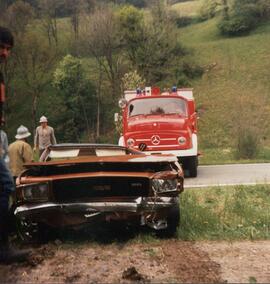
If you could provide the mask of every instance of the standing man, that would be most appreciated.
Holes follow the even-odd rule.
[[[8,149],[9,150],[10,164],[10,169],[15,183],[16,179],[24,169],[24,168],[23,164],[29,162],[33,161],[33,152],[31,147],[27,142],[27,138],[32,135],[31,134],[25,126],[21,125],[17,130],[17,134],[15,137],[17,140],[11,144],[10,145]]]
[[[44,116],[43,115],[40,119],[40,123],[41,125],[36,128],[36,131],[34,141],[34,151],[39,150],[39,156],[41,156],[43,152],[48,146],[53,145],[57,143],[56,140],[54,133],[54,129],[52,127],[48,126],[48,121],[46,117]]]
[[[5,164],[4,158],[0,157],[0,263],[9,263],[19,261],[24,261],[29,253],[26,251],[17,251],[11,248],[9,244],[9,239],[8,237],[10,225],[9,212],[9,198],[11,194],[14,190],[14,186],[12,178]],[[7,58],[14,43],[13,37],[10,31],[6,28],[0,26],[0,64],[4,63]],[[4,122],[4,112],[5,92],[5,88],[3,75],[0,70],[0,129]]]

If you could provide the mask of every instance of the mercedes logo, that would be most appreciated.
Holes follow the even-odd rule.
[[[160,144],[160,137],[157,135],[155,135],[151,137],[151,141],[153,145],[157,145]]]

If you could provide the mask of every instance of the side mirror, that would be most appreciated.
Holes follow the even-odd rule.
[[[114,116],[114,121],[116,124],[119,120],[119,113],[115,113]]]

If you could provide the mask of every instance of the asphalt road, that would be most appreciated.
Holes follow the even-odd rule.
[[[195,178],[185,178],[185,188],[217,186],[236,185],[247,185],[266,184],[270,184],[270,163],[262,163],[260,164],[237,164],[223,165],[201,166],[198,167],[198,176]]]

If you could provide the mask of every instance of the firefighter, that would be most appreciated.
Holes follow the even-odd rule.
[[[25,126],[21,125],[17,130],[17,134],[15,135],[16,141],[9,145],[8,151],[9,149],[10,165],[10,169],[15,183],[16,179],[20,173],[24,170],[23,164],[29,162],[33,161],[33,152],[31,147],[27,142],[27,138],[32,135],[31,134]]]
[[[0,263],[8,263],[27,260],[26,259],[29,253],[29,251],[22,250],[18,251],[11,247],[9,243],[9,237],[8,237],[11,225],[9,215],[9,199],[12,192],[14,192],[14,185],[13,180],[5,164],[4,158],[0,157]],[[6,28],[0,26],[0,64],[4,63],[9,55],[14,42],[13,37],[10,31]],[[4,112],[5,92],[5,88],[3,75],[0,71],[0,128],[4,123]]]
[[[36,128],[36,131],[34,141],[34,151],[39,150],[39,156],[41,156],[44,151],[48,146],[56,144],[56,139],[54,134],[54,130],[52,127],[48,126],[48,121],[46,117],[44,116],[43,115],[40,119],[40,123],[41,125]]]

